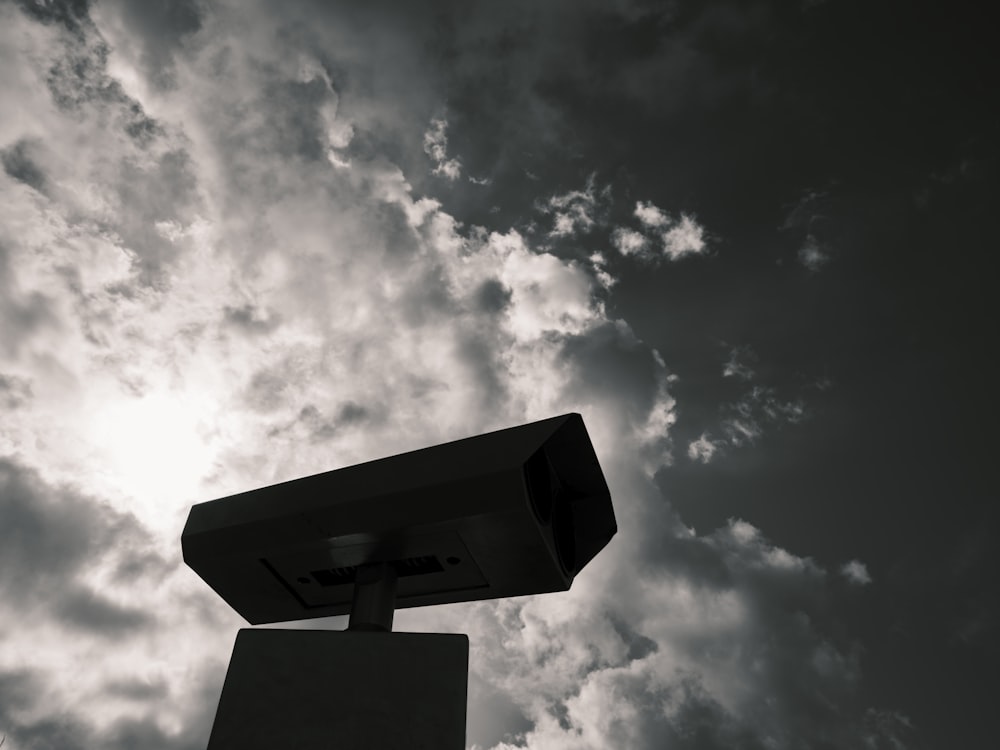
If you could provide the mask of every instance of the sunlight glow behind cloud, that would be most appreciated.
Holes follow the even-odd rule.
[[[674,462],[675,378],[665,360],[606,304],[615,265],[707,254],[706,231],[692,218],[638,200],[632,213],[642,231],[609,224],[615,193],[591,175],[582,190],[539,190],[532,203],[548,222],[540,233],[512,223],[492,228],[460,223],[454,207],[426,186],[460,177],[460,159],[448,155],[440,76],[408,29],[341,18],[331,6],[214,3],[166,20],[111,2],[42,22],[8,4],[0,8],[1,97],[15,115],[0,123],[0,150],[7,159],[0,180],[0,372],[12,406],[1,430],[0,499],[8,526],[0,530],[0,592],[31,610],[32,628],[9,606],[0,615],[0,676],[27,683],[23,699],[0,711],[13,736],[78,737],[83,746],[171,748],[202,747],[238,618],[180,562],[178,534],[191,503],[567,411],[583,412],[614,496],[621,534],[566,594],[400,612],[400,627],[467,631],[473,641],[473,677],[494,692],[469,715],[486,716],[495,700],[525,729],[515,745],[472,724],[469,733],[495,748],[655,747],[704,735],[722,746],[748,738],[773,748],[791,746],[783,732],[789,717],[816,712],[820,735],[857,736],[839,710],[857,671],[854,653],[819,617],[825,574],[814,562],[773,546],[757,528],[738,520],[701,538],[682,524],[655,481]],[[769,426],[802,418],[803,404],[754,385],[721,418],[730,447],[752,442]],[[581,242],[589,233],[618,248],[620,258],[545,244]],[[719,461],[718,445],[705,435],[685,448],[693,461]],[[56,728],[47,720],[54,707],[64,714]],[[769,644],[785,638],[780,656]]]

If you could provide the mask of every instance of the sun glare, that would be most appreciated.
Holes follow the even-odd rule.
[[[139,398],[113,402],[103,409],[93,424],[95,447],[104,460],[99,473],[122,495],[127,508],[158,529],[172,524],[178,510],[194,501],[198,485],[212,465],[212,452],[208,437],[208,406],[203,400],[180,394],[155,392]]]

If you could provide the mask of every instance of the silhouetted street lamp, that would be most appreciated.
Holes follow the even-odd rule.
[[[391,633],[393,609],[568,590],[575,576],[610,540],[617,529],[608,488],[580,414],[569,414],[270,486],[193,506],[181,538],[185,561],[238,612],[253,624],[350,614],[348,631],[242,630],[237,640],[209,747],[273,748],[277,738],[288,747],[330,747],[330,726],[337,725],[337,748],[404,747],[464,748],[468,639],[463,635]],[[414,687],[416,693],[393,695],[390,685]],[[340,705],[330,705],[324,696],[337,692]],[[292,724],[299,744],[288,744]],[[329,708],[317,712],[314,697]],[[391,719],[392,727],[375,726]]]

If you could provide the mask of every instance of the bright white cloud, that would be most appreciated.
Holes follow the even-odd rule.
[[[676,221],[667,213],[650,202],[638,201],[633,214],[640,220],[644,233],[627,227],[617,227],[612,231],[611,240],[616,249],[624,256],[631,256],[644,261],[657,261],[663,258],[672,261],[691,255],[701,254],[707,251],[704,228],[691,216],[683,213]]]
[[[871,584],[872,580],[865,564],[857,560],[852,560],[841,566],[840,571],[843,576],[850,582],[854,584],[861,585]]]
[[[595,175],[591,173],[583,190],[575,190],[551,196],[541,210],[552,215],[553,227],[549,234],[552,236],[563,237],[586,232],[594,227],[598,219],[598,213],[602,204],[610,199],[610,184],[598,192],[595,185]]]
[[[547,252],[526,232],[461,226],[440,202],[417,194],[389,152],[404,153],[411,166],[429,154],[441,177],[458,178],[461,164],[447,155],[446,121],[436,119],[426,131],[426,102],[441,100],[417,68],[421,53],[398,32],[313,22],[316,8],[216,3],[173,62],[170,87],[153,82],[139,42],[111,3],[102,5],[99,30],[84,22],[79,33],[33,22],[17,9],[0,5],[0,96],[11,116],[0,121],[0,150],[7,159],[0,183],[0,395],[8,405],[0,431],[0,508],[39,533],[31,545],[14,533],[0,544],[0,675],[28,675],[23,701],[2,715],[12,743],[61,712],[84,746],[107,747],[122,721],[140,722],[163,748],[203,745],[239,618],[180,563],[177,537],[192,502],[567,411],[582,411],[615,498],[620,534],[565,594],[399,612],[399,628],[467,631],[473,643],[471,670],[527,725],[523,747],[657,747],[702,732],[725,746],[747,737],[780,748],[788,717],[804,706],[839,732],[841,698],[858,672],[852,651],[805,614],[825,575],[812,562],[769,544],[763,533],[740,521],[700,538],[674,517],[651,477],[671,464],[674,379],[662,358],[605,308],[601,291],[614,283],[602,256],[574,262]],[[558,234],[583,233],[601,221],[601,205],[611,192],[588,186],[541,202]],[[701,229],[684,215],[675,225],[654,205],[639,203],[635,215],[662,240],[667,258],[700,252]],[[796,413],[796,404],[755,390],[730,413],[737,435]],[[371,85],[343,96],[323,51]],[[105,68],[99,33],[113,48]],[[783,609],[774,590],[802,606]],[[770,645],[777,638],[786,650],[779,660]],[[704,446],[691,459],[710,460]],[[372,51],[393,49],[391,61]]]
[[[708,464],[717,452],[719,448],[718,444],[709,438],[708,433],[703,433],[698,439],[690,442],[688,446],[687,455],[690,460]]]
[[[448,122],[443,119],[436,118],[431,121],[431,126],[424,134],[424,150],[436,165],[432,173],[455,181],[461,174],[461,164],[459,160],[454,158],[448,158],[447,151],[447,137],[446,133]]]
[[[634,210],[634,214],[647,229],[659,229],[672,223],[670,217],[662,210],[650,202],[638,201]]]
[[[595,252],[588,258],[592,265],[593,272],[598,281],[604,289],[609,289],[617,283],[617,279],[608,271],[607,264],[607,260],[603,254],[599,252]]]
[[[643,256],[648,246],[648,240],[642,233],[625,227],[617,227],[612,234],[612,242],[621,255],[626,256]]]
[[[595,612],[593,591],[503,603],[485,619],[486,607],[473,609],[472,627],[505,643],[503,651],[482,647],[474,659],[477,668],[515,697],[533,725],[516,743],[509,740],[481,746],[498,750],[555,748],[658,747],[666,743],[686,748],[693,734],[711,746],[740,746],[751,738],[763,746],[788,747],[793,740],[789,729],[798,710],[824,710],[825,701],[850,694],[860,676],[858,654],[821,633],[813,616],[814,596],[825,575],[813,562],[771,545],[756,527],[735,519],[714,534],[701,538],[679,532],[673,539],[669,565],[648,576],[637,570],[601,593],[606,606]],[[707,552],[722,562],[717,575],[694,584],[680,569]],[[864,718],[826,724],[820,736],[842,743],[863,730]],[[760,608],[754,603],[763,592],[778,592],[803,609],[795,612]],[[783,668],[774,668],[773,639],[781,639]],[[802,694],[801,684],[817,686],[818,694]]]
[[[665,254],[672,260],[676,260],[681,257],[692,254],[699,254],[705,251],[706,247],[703,228],[694,221],[690,216],[683,214],[679,221],[663,234],[663,246]]]
[[[266,43],[236,47],[229,76],[208,75],[220,53],[236,43],[222,35],[178,67],[179,91],[159,94],[155,107],[165,118],[148,142],[103,129],[100,122],[134,105],[126,96],[84,102],[83,117],[39,100],[32,131],[40,146],[26,146],[24,159],[60,192],[47,196],[18,177],[2,176],[5,304],[12,305],[10,347],[0,364],[6,382],[20,383],[18,407],[4,422],[2,446],[53,484],[67,480],[106,501],[114,513],[131,513],[170,559],[168,583],[147,586],[134,602],[149,611],[169,613],[156,628],[145,627],[112,657],[100,656],[84,641],[67,640],[57,625],[34,630],[31,647],[5,642],[5,654],[41,649],[56,663],[70,660],[88,664],[77,679],[50,682],[48,705],[84,710],[99,732],[118,719],[143,716],[145,703],[109,699],[103,681],[131,679],[142,663],[173,696],[206,668],[218,669],[237,618],[177,562],[177,538],[190,502],[573,409],[585,411],[596,443],[640,451],[650,429],[666,433],[671,403],[665,389],[648,391],[650,419],[622,420],[611,394],[581,401],[573,393],[574,369],[563,344],[610,323],[595,293],[601,286],[593,268],[540,252],[515,231],[487,235],[461,229],[437,202],[414,195],[401,170],[381,159],[351,158],[351,170],[324,169],[324,153],[348,153],[360,121],[336,130],[343,117],[341,101],[321,67],[267,57],[281,50]],[[121,552],[112,546],[109,559],[83,559],[78,579],[113,600],[133,594],[103,573]],[[284,121],[308,100],[320,116],[305,142]],[[195,705],[181,700],[154,719],[164,732]],[[285,113],[264,108],[264,91],[290,91]],[[40,34],[38,53],[56,55],[65,40]],[[195,602],[215,613],[201,625],[182,601]],[[386,231],[385,214],[402,218],[402,231]],[[44,718],[44,706],[20,716],[27,723]],[[59,149],[67,137],[77,143],[74,159]],[[20,130],[1,145],[26,143]],[[316,162],[303,161],[314,145]]]
[[[497,239],[496,246],[503,259],[499,277],[502,283],[511,290],[511,306],[509,315],[511,331],[518,340],[533,340],[547,332],[562,334],[580,333],[602,316],[601,305],[592,298],[593,280],[582,267],[566,263],[549,254],[536,254],[528,250],[519,235],[514,233],[507,238]]]

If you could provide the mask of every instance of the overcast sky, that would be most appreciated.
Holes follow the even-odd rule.
[[[471,644],[468,746],[477,750],[603,750],[607,748],[992,748],[998,667],[996,392],[990,355],[998,127],[993,27],[956,3],[822,1],[397,3],[3,0],[0,9],[0,727],[5,749],[204,749],[237,628],[246,624],[181,562],[179,536],[191,503],[573,410],[583,414],[612,491],[620,532],[565,593],[397,612],[395,629],[469,633]],[[301,624],[342,629],[344,617]]]

